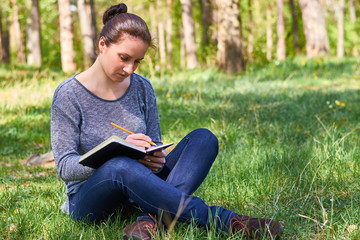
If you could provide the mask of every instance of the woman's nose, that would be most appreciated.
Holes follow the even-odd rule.
[[[133,73],[134,69],[134,64],[130,63],[126,64],[126,65],[123,69],[126,73],[130,75],[131,74]]]

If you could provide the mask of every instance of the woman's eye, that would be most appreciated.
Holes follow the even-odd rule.
[[[129,60],[125,57],[120,56],[120,59],[125,62],[125,61]]]

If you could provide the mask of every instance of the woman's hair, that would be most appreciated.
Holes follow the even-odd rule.
[[[100,34],[100,38],[103,37],[106,45],[109,46],[110,44],[117,43],[125,34],[142,39],[146,43],[150,45],[148,46],[154,47],[152,42],[152,38],[146,23],[143,19],[136,15],[127,12],[127,6],[122,3],[117,5],[112,6],[104,13],[103,18],[103,22],[104,26]]]

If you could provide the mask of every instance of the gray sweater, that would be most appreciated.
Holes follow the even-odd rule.
[[[129,135],[109,124],[113,122],[135,133],[143,133],[149,136],[155,144],[161,144],[161,135],[155,95],[150,82],[145,78],[135,73],[131,75],[131,83],[125,94],[117,100],[110,101],[99,98],[88,90],[76,79],[76,75],[69,78],[60,84],[55,91],[51,111],[51,142],[58,173],[61,179],[65,182],[67,195],[77,192],[80,187],[92,174],[96,170],[89,167],[86,167],[78,163],[80,156],[93,148],[112,135],[116,135],[124,139]],[[66,203],[62,208],[68,213],[68,207]]]

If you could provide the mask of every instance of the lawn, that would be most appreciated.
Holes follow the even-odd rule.
[[[163,138],[164,142],[177,142],[187,133],[195,128],[204,127],[210,129],[219,139],[220,149],[218,157],[205,181],[195,193],[209,204],[220,205],[246,215],[275,218],[284,224],[283,239],[360,239],[360,151],[359,147],[360,125],[360,58],[330,59],[316,59],[308,60],[300,58],[281,62],[273,62],[261,67],[252,66],[244,73],[237,75],[227,75],[211,69],[199,69],[188,71],[177,71],[150,79],[156,92]],[[53,93],[57,85],[67,77],[64,73],[49,69],[36,69],[20,66],[0,65],[0,239],[121,239],[122,228],[136,219],[138,213],[124,211],[102,224],[77,223],[61,212],[60,207],[65,198],[64,193],[65,189],[54,168],[28,166],[24,160],[33,153],[45,153],[51,150],[50,139],[50,112]],[[162,235],[159,239],[237,239],[212,231],[207,232],[191,224],[178,223],[172,231]]]

